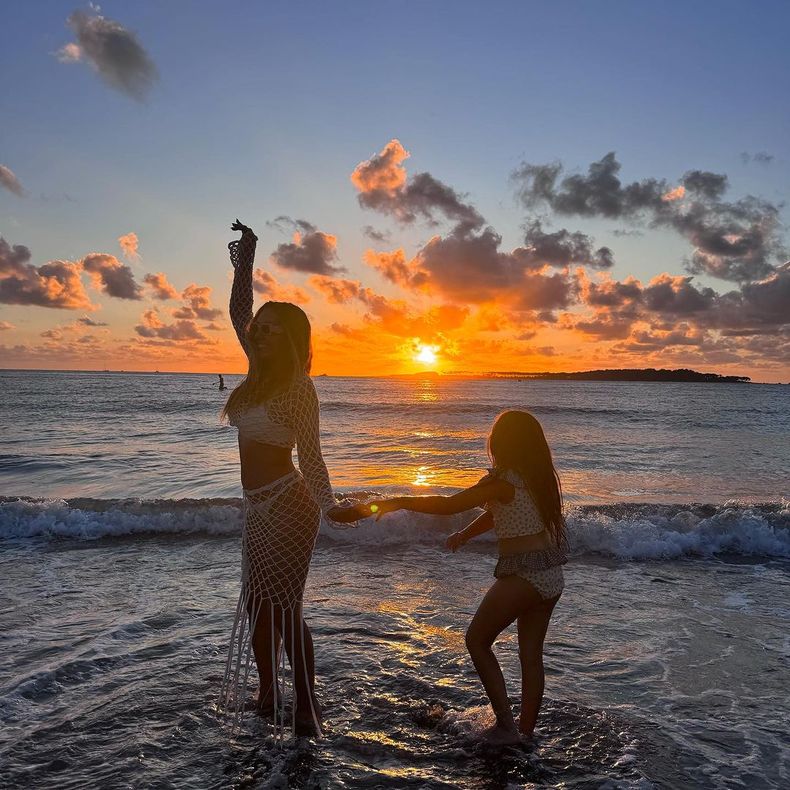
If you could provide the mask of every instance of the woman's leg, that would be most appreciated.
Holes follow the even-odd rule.
[[[533,587],[518,577],[508,576],[497,580],[484,597],[466,633],[466,645],[496,715],[497,724],[486,733],[487,739],[505,743],[518,741],[518,735],[500,666],[491,648],[497,636],[526,610],[541,599]]]
[[[522,734],[532,736],[543,696],[545,679],[543,660],[543,652],[544,640],[553,610],[560,596],[553,599],[539,603],[518,617],[518,629],[519,651],[522,675],[522,697],[519,721],[519,729]]]
[[[316,725],[320,725],[321,714],[314,692],[315,681],[314,672],[314,650],[312,637],[309,629],[302,616],[302,607],[300,603],[292,609],[286,609],[280,616],[284,618],[283,641],[293,673],[295,694],[294,709],[297,730],[315,730]]]
[[[256,702],[259,709],[264,712],[271,711],[274,701],[274,687],[275,669],[279,660],[281,644],[281,637],[277,622],[272,621],[272,606],[269,601],[263,600],[259,607],[252,601],[249,607],[248,612],[252,634],[252,647],[259,678],[259,688]],[[257,619],[252,622],[257,607]]]

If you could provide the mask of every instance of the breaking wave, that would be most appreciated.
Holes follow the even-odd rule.
[[[574,507],[568,511],[569,536],[574,556],[597,555],[626,560],[650,560],[725,556],[790,558],[790,502],[783,501],[755,504],[736,502],[714,505],[611,504]],[[161,535],[232,536],[240,534],[242,522],[240,498],[191,499],[43,499],[0,497],[0,542],[76,540],[81,541]],[[363,546],[394,546],[406,542],[440,546],[445,534],[469,521],[469,516],[439,517],[399,512],[379,521],[363,520],[357,529],[336,530],[324,523],[320,540]],[[350,498],[365,499],[371,492],[366,492]]]

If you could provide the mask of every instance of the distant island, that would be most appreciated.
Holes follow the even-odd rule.
[[[704,373],[688,369],[662,369],[646,368],[644,369],[607,369],[576,372],[543,372],[537,373],[515,372],[492,372],[486,377],[504,378],[591,381],[657,382],[691,382],[714,383],[747,383],[752,380],[747,376],[729,376],[712,373]]]
[[[738,383],[749,383],[752,379],[747,376],[729,376],[712,373],[704,373],[688,369],[663,369],[646,368],[642,369],[604,369],[574,372],[546,372],[496,371],[480,373],[458,371],[453,372],[423,371],[410,373],[390,374],[385,378],[410,379],[438,379],[442,378],[475,379],[557,380],[584,381],[660,382]]]

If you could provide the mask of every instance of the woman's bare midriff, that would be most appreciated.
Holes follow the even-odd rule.
[[[539,533],[508,538],[498,539],[498,548],[500,556],[504,556],[529,552],[542,551],[549,549],[553,545],[549,534],[545,529]]]
[[[265,444],[255,441],[243,441],[240,437],[239,442],[239,450],[241,466],[241,477],[242,487],[249,490],[259,488],[268,484],[293,471],[292,449]]]

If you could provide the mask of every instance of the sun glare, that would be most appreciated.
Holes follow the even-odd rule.
[[[419,348],[417,353],[414,358],[418,363],[429,364],[434,365],[437,361],[437,346],[425,345],[421,345]]]

